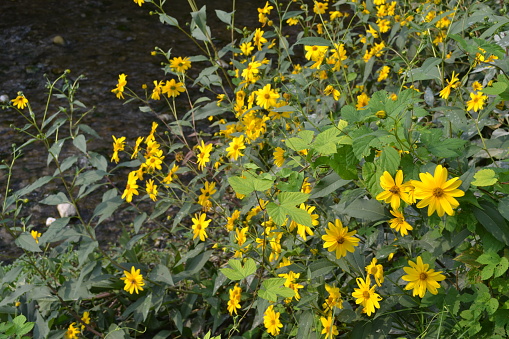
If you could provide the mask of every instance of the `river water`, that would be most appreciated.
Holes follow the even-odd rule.
[[[93,141],[88,148],[107,156],[111,153],[111,135],[122,135],[134,140],[137,136],[147,134],[153,121],[158,120],[152,114],[139,112],[138,103],[125,104],[111,93],[121,72],[127,74],[128,86],[142,93],[141,84],[149,84],[149,88],[153,81],[165,79],[161,66],[161,57],[150,54],[156,45],[164,50],[172,48],[172,56],[188,56],[198,54],[196,47],[180,32],[174,27],[161,24],[157,16],[148,14],[153,7],[148,3],[140,7],[130,0],[0,0],[0,94],[13,99],[18,91],[23,91],[37,114],[42,112],[46,100],[45,75],[54,80],[66,69],[71,69],[71,79],[83,74],[87,77],[81,83],[77,98],[90,108],[95,107],[94,111],[83,121],[98,132],[102,139]],[[18,189],[53,171],[46,167],[46,155],[40,146],[27,148],[23,158],[18,162],[12,188]],[[0,111],[0,159],[10,159],[11,143],[21,144],[24,140],[11,129],[11,123],[22,128],[24,120],[10,111]],[[226,44],[230,33],[224,29],[224,25],[215,17],[214,8],[230,12],[232,8],[231,0],[197,1],[198,7],[207,4],[208,21],[219,46]],[[236,21],[247,27],[258,27],[256,7],[262,7],[265,1],[238,1]],[[37,205],[38,195],[32,195],[25,214],[33,214],[32,224],[42,228],[47,217],[57,217],[56,207]],[[190,9],[187,0],[171,0],[166,3],[166,11],[182,23],[190,20]],[[3,197],[6,181],[5,173],[0,173],[0,193]],[[0,229],[0,249],[10,241]],[[0,250],[0,261],[11,259],[12,255]],[[190,75],[198,74],[200,65],[193,65]],[[110,229],[106,233],[118,234],[118,230]]]

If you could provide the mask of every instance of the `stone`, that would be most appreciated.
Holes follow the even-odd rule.
[[[63,37],[59,35],[56,35],[52,40],[53,44],[63,46],[65,45],[65,41]]]
[[[68,203],[57,204],[57,208],[60,215],[60,217],[70,217],[75,216],[77,211],[73,205]]]

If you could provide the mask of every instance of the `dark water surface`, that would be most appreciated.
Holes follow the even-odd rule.
[[[149,84],[149,91],[154,80],[170,79],[161,69],[162,56],[150,56],[156,45],[164,50],[172,48],[172,56],[187,56],[199,54],[193,43],[174,27],[161,24],[157,16],[148,14],[154,7],[147,3],[140,7],[130,0],[0,0],[0,95],[6,95],[12,100],[18,91],[23,91],[37,114],[41,114],[46,100],[45,75],[54,80],[66,69],[71,69],[71,79],[83,74],[87,77],[81,83],[77,98],[90,108],[95,107],[94,111],[83,121],[98,132],[103,139],[91,142],[87,147],[108,157],[111,152],[111,135],[126,136],[130,141],[149,132],[152,121],[157,120],[152,114],[139,112],[137,103],[124,104],[111,93],[121,72],[127,74],[128,86],[142,95],[141,84]],[[46,168],[46,155],[42,150],[42,145],[26,149],[24,158],[19,160],[11,187],[18,189],[34,181],[40,176],[52,174],[54,170]],[[26,140],[12,131],[11,124],[21,127],[25,124],[23,119],[9,111],[2,110],[0,114],[0,158],[8,160],[12,143],[20,144]],[[206,4],[210,26],[220,48],[227,43],[230,33],[215,16],[214,9],[232,11],[232,0],[197,1],[199,7]],[[237,22],[248,27],[258,27],[256,8],[264,5],[265,1],[237,1]],[[56,207],[36,204],[41,197],[33,194],[26,213],[34,214],[31,224],[39,226],[42,232],[46,217],[57,217]],[[188,2],[184,0],[168,0],[165,9],[182,24],[190,19]],[[10,241],[0,229],[0,261],[11,257],[4,252],[6,242]],[[5,173],[0,173],[0,193],[3,197],[6,181]],[[190,75],[198,74],[200,65],[193,65]],[[107,232],[118,233],[114,225]]]

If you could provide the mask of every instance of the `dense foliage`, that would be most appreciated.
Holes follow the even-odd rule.
[[[259,27],[243,28],[232,13],[200,7],[190,0],[191,18],[187,24],[171,16],[171,5],[164,0],[135,0],[142,10],[148,7],[163,23],[187,35],[204,54],[176,56],[169,50],[156,48],[152,54],[164,62],[161,78],[140,89],[129,87],[129,74],[120,74],[111,96],[139,104],[140,111],[155,113],[150,134],[113,136],[112,152],[107,155],[88,149],[88,141],[98,135],[82,121],[88,110],[77,98],[80,78],[71,82],[66,74],[48,83],[49,99],[44,112],[35,111],[22,93],[3,108],[24,115],[28,125],[17,130],[28,138],[1,167],[8,179],[2,199],[2,224],[25,254],[11,265],[0,267],[0,321],[9,321],[19,314],[26,316],[36,338],[130,337],[311,338],[471,338],[504,338],[509,336],[509,163],[508,105],[509,95],[509,21],[503,1],[405,1],[399,0],[337,1],[269,1],[258,8]],[[24,147],[33,143],[45,148],[53,173],[18,191],[10,191],[15,163]],[[51,182],[57,182],[62,191],[49,193],[39,204],[72,204],[77,214],[59,218],[46,227],[31,224],[30,219],[20,217],[27,194],[43,190]],[[96,228],[125,210],[133,217],[115,246],[105,247],[97,241]],[[230,43],[219,46],[206,20],[214,14],[231,34]],[[85,211],[83,202],[94,193],[103,197],[93,211]],[[49,102],[55,99],[68,101],[55,110]],[[189,69],[200,69],[197,77],[189,76]]]

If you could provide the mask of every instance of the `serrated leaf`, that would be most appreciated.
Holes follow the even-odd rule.
[[[262,284],[262,288],[258,292],[258,296],[262,298],[273,302],[277,302],[277,297],[278,295],[284,298],[290,298],[296,295],[293,289],[283,286],[286,280],[285,278],[271,278],[266,280]]]
[[[495,184],[498,180],[496,173],[491,169],[483,169],[474,174],[474,180],[470,183],[475,186],[490,186]]]
[[[379,161],[380,161],[379,167],[385,171],[387,171],[390,173],[395,173],[399,167],[401,160],[401,158],[399,152],[391,146],[385,146],[382,150]]]
[[[281,205],[285,205],[294,206],[298,205],[308,200],[309,194],[300,192],[281,192],[278,196],[278,200],[280,201]]]

